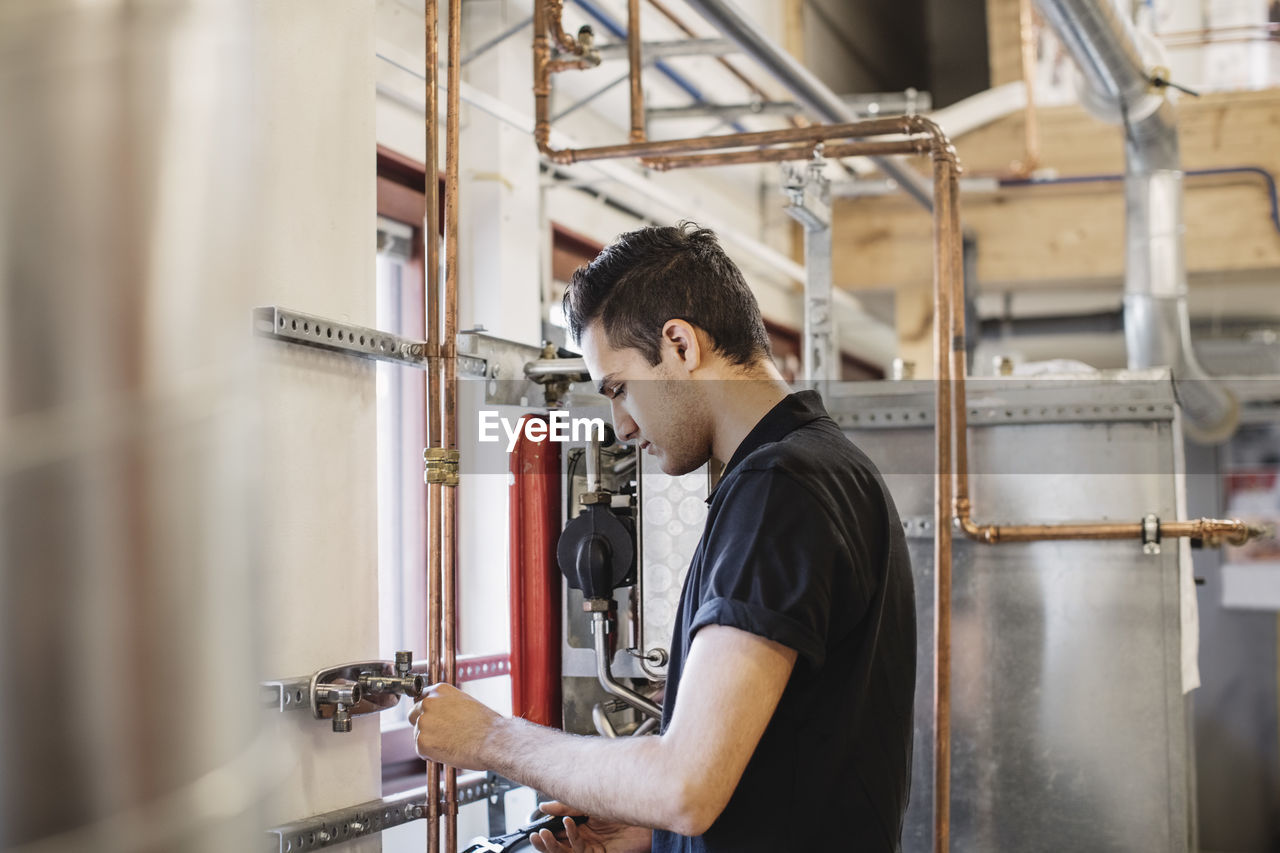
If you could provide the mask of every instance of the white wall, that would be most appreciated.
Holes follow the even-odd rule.
[[[372,327],[375,315],[374,262],[375,219],[372,0],[271,0],[256,4],[254,136],[268,176],[259,198],[266,231],[256,305],[276,305]],[[375,390],[372,363],[260,339],[255,344],[263,422],[265,507],[263,580],[267,617],[261,675],[264,679],[302,676],[325,666],[377,656]],[[351,734],[337,734],[305,713],[268,714],[267,724],[293,751],[293,762],[267,807],[269,826],[380,797],[380,750],[377,718],[356,718]],[[351,846],[357,850],[379,850],[382,844],[375,837]]]

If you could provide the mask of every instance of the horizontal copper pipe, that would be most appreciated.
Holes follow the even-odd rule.
[[[855,156],[878,156],[927,153],[932,145],[931,138],[914,137],[906,139],[889,141],[865,141],[834,145],[816,144],[687,155],[648,159],[644,161],[645,165],[660,172],[674,169],[779,162],[811,159],[818,153],[825,157],[836,159]]]
[[[969,517],[969,507],[957,500],[956,514],[959,525],[969,538],[985,544],[997,544],[1040,541],[1105,540],[1141,540],[1145,534],[1143,522],[1125,523],[1073,523],[1055,524],[979,525]],[[1242,545],[1252,538],[1266,534],[1265,529],[1239,520],[1223,520],[1202,518],[1197,520],[1159,522],[1160,539],[1186,538],[1199,539],[1212,546],[1223,544]]]
[[[587,70],[595,67],[597,63],[594,63],[586,59],[576,59],[572,60],[562,59],[558,59],[549,61],[547,67],[548,73],[558,73],[573,70]]]
[[[876,136],[928,134],[936,139],[942,134],[931,121],[919,117],[898,117],[835,125],[827,125],[705,137],[697,137],[580,149],[569,149],[548,152],[555,162],[568,163],[629,157],[653,157],[694,152],[806,142],[815,143],[846,139],[863,139]]]
[[[1220,27],[1213,27],[1157,33],[1155,35],[1157,39],[1201,38],[1206,39],[1215,34],[1222,33],[1242,33],[1257,32],[1261,34],[1280,32],[1280,23],[1274,22],[1261,23]]]
[[[1202,540],[1210,546],[1225,544],[1236,546],[1243,545],[1253,538],[1272,535],[1274,532],[1262,525],[1251,525],[1239,520],[1202,519],[1180,522],[1161,522],[1160,527],[1161,536],[1170,538],[1183,537]]]

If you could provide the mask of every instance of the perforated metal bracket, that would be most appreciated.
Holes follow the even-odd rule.
[[[423,786],[403,793],[363,803],[271,828],[267,832],[269,837],[266,849],[272,853],[297,853],[338,845],[427,817],[427,789]],[[486,800],[519,786],[494,774],[472,773],[458,777],[457,804],[461,806]],[[444,813],[444,804],[442,800],[440,813]]]
[[[423,369],[429,366],[426,341],[407,338],[372,328],[350,324],[274,306],[253,309],[254,329],[257,334],[289,343],[314,347],[350,356],[405,365]],[[471,355],[459,355],[457,361],[458,374],[467,377],[486,377],[489,371],[485,359]]]

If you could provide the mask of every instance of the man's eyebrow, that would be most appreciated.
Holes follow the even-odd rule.
[[[607,396],[605,390],[605,386],[612,382],[615,378],[613,372],[603,377],[598,384],[598,391],[603,396]]]

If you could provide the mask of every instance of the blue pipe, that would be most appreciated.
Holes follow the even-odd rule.
[[[577,4],[587,15],[595,20],[607,31],[616,38],[627,39],[627,30],[591,0],[576,0]],[[659,60],[655,62],[655,67],[672,82],[700,104],[705,105],[710,103],[697,88],[666,62]],[[731,126],[740,134],[748,131],[736,120]]]
[[[1270,203],[1270,218],[1275,229],[1280,235],[1280,200],[1278,196],[1276,180],[1272,173],[1259,166],[1240,166],[1232,167],[1186,170],[1183,174],[1193,177],[1202,177],[1241,174],[1252,174],[1262,177],[1266,184]],[[1035,178],[1023,179],[1001,179],[998,184],[1002,187],[1040,186],[1120,182],[1126,177],[1122,174],[1093,174],[1086,175],[1039,179]]]

